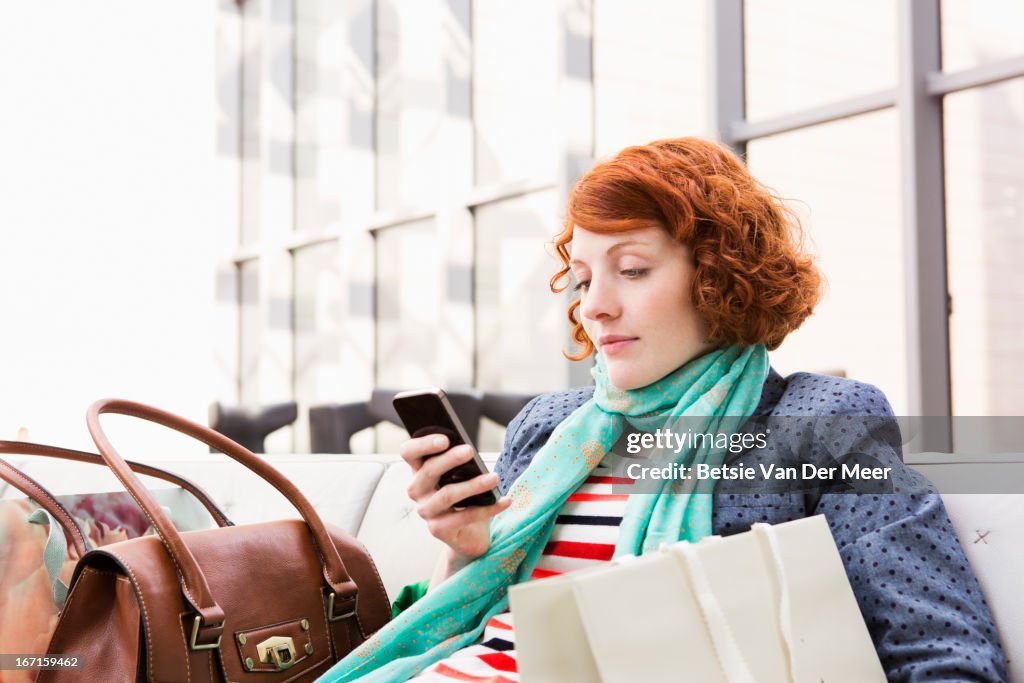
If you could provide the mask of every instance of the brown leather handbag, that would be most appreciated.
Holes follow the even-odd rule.
[[[390,602],[371,558],[361,544],[343,530],[326,527],[309,502],[285,476],[253,453],[215,431],[159,409],[124,400],[108,399],[92,404],[87,415],[88,428],[103,458],[139,504],[158,534],[120,542],[90,551],[77,563],[68,596],[47,654],[79,658],[83,665],[78,669],[43,670],[38,681],[148,681],[161,683],[211,681],[261,681],[269,683],[313,680],[390,620]],[[179,533],[149,492],[134,475],[103,432],[98,418],[105,413],[128,415],[166,426],[199,440],[243,464],[279,490],[296,507],[303,518]]]
[[[0,479],[26,495],[28,499],[0,499],[0,652],[37,656],[44,655],[57,624],[60,608],[65,599],[67,582],[78,559],[94,547],[141,536],[148,530],[148,522],[126,492],[55,496],[42,484],[1,457],[8,455],[56,458],[106,466],[100,455],[25,442],[0,441]],[[186,479],[157,468],[128,461],[131,470],[167,481],[188,492],[204,507],[219,526],[232,524],[206,493]],[[0,681],[7,683],[28,683],[36,680],[38,671],[30,669],[0,671]],[[48,523],[36,518],[37,507],[47,512]]]

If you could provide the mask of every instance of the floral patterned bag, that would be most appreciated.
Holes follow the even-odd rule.
[[[6,461],[0,459],[0,479],[29,497],[0,500],[0,653],[38,655],[45,653],[56,624],[67,586],[78,559],[89,549],[152,533],[148,520],[127,491],[55,496],[33,479]],[[230,521],[203,491],[186,479],[157,468],[137,463],[129,463],[134,471],[169,481],[180,488],[154,490],[160,504],[181,530],[209,527],[210,516],[220,526],[230,525]],[[104,465],[99,455],[22,442],[0,441],[0,454],[39,455]],[[39,672],[32,670],[0,670],[0,683],[33,682]]]

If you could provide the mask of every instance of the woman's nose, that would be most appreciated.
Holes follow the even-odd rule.
[[[592,320],[598,320],[603,318],[616,317],[619,313],[619,303],[613,287],[609,286],[606,282],[600,281],[596,278],[592,278],[589,286],[583,296],[580,309],[582,316]]]

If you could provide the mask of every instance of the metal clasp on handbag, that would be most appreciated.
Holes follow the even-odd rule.
[[[337,593],[331,592],[329,596],[328,605],[328,620],[332,622],[351,617],[355,615],[358,607],[358,593],[353,597],[351,609],[342,613],[336,613],[335,609]]]
[[[220,647],[222,635],[218,635],[216,640],[214,643],[206,644],[201,644],[197,643],[199,631],[202,620],[201,616],[197,615],[194,619],[190,642],[191,649],[195,651],[204,650],[216,649]],[[222,621],[218,628],[223,628],[224,624]]]
[[[294,642],[291,637],[273,636],[257,644],[257,655],[261,663],[274,664],[278,670],[286,670],[295,664],[295,651]]]

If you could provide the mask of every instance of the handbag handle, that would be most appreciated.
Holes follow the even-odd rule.
[[[115,449],[101,427],[99,417],[103,414],[120,414],[156,423],[189,436],[234,459],[271,484],[292,503],[308,526],[321,556],[324,579],[331,589],[329,619],[339,619],[354,613],[358,589],[348,572],[324,524],[308,500],[283,474],[247,449],[214,430],[176,415],[148,405],[120,399],[102,399],[92,404],[87,413],[87,427],[102,457],[132,495],[148,517],[178,570],[184,595],[198,616],[192,635],[193,649],[198,637],[204,642],[218,641],[224,626],[224,613],[211,594],[205,575],[168,516]],[[343,613],[335,618],[335,612]]]
[[[35,501],[53,515],[69,534],[73,544],[81,557],[90,545],[82,533],[80,528],[66,509],[45,487],[6,461],[0,460],[0,477]],[[132,461],[125,461],[133,471],[169,482],[187,491],[201,503],[220,528],[234,525],[207,493],[188,479],[160,468]],[[0,440],[0,454],[44,456],[106,466],[102,457],[97,454],[34,443]],[[79,539],[84,543],[84,550],[81,546]],[[70,520],[72,529],[66,524]]]

